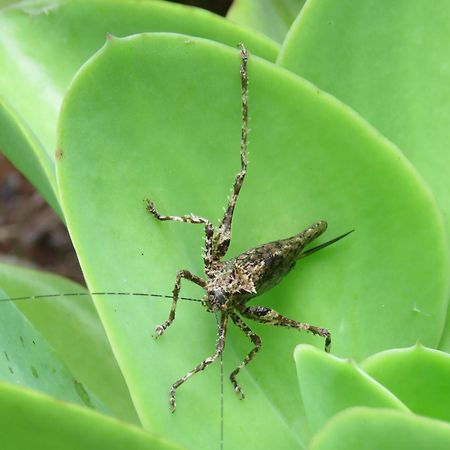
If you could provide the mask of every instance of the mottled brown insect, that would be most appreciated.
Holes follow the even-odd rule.
[[[219,333],[214,354],[203,361],[174,383],[170,389],[170,402],[172,413],[176,407],[176,390],[193,375],[201,371],[218,359],[224,350],[226,333],[229,319],[246,334],[254,346],[242,362],[230,375],[230,379],[238,395],[243,399],[244,395],[236,378],[241,369],[247,365],[261,348],[261,338],[250,329],[240,316],[267,324],[289,327],[307,331],[325,338],[325,351],[329,352],[331,343],[330,332],[325,328],[314,326],[287,318],[270,308],[261,306],[246,306],[249,300],[264,293],[279,283],[282,279],[295,265],[297,260],[325,247],[347,236],[350,232],[306,251],[305,246],[323,233],[327,227],[326,221],[319,221],[293,237],[268,243],[249,250],[230,260],[222,261],[229,247],[231,236],[231,226],[235,205],[245,177],[247,168],[247,144],[248,122],[247,89],[247,70],[248,54],[245,47],[241,45],[242,124],[241,149],[241,171],[236,175],[233,187],[233,191],[223,218],[216,229],[208,219],[192,215],[179,216],[162,215],[157,211],[153,202],[146,200],[147,210],[156,218],[161,221],[169,220],[197,224],[203,224],[205,232],[205,251],[203,255],[206,280],[186,270],[180,270],[177,275],[173,292],[173,300],[168,320],[156,327],[156,338],[160,337],[174,320],[182,279],[186,279],[202,287],[206,292],[203,302],[207,310],[220,314]]]

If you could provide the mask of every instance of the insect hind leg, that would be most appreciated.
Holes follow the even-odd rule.
[[[270,324],[276,326],[282,326],[306,331],[325,338],[325,351],[329,354],[331,345],[331,333],[325,328],[314,326],[306,323],[298,322],[292,319],[290,319],[280,314],[276,311],[270,308],[259,306],[252,306],[250,307],[243,307],[239,310],[243,316],[261,323]]]
[[[230,315],[235,325],[239,327],[250,339],[254,345],[254,348],[250,351],[242,362],[230,375],[230,380],[234,387],[235,391],[241,399],[246,398],[239,384],[236,379],[236,377],[242,368],[243,369],[253,359],[256,354],[262,347],[262,342],[260,337],[250,329],[244,321],[235,313],[231,313]]]
[[[217,240],[216,249],[217,257],[220,258],[224,256],[228,249],[231,237],[231,228],[234,211],[238,196],[244,181],[247,169],[248,113],[248,98],[247,91],[248,81],[247,72],[248,52],[241,43],[241,60],[242,60],[240,73],[241,77],[242,103],[241,145],[241,169],[236,176],[234,182],[231,196],[223,217],[217,230]]]

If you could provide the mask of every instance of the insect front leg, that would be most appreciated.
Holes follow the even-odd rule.
[[[173,291],[173,299],[169,317],[163,324],[157,326],[155,329],[156,334],[155,339],[161,336],[164,332],[172,323],[175,317],[175,313],[180,290],[181,288],[181,279],[186,279],[204,288],[205,288],[206,282],[201,278],[197,276],[186,270],[180,270],[177,274],[175,284]]]
[[[239,310],[243,316],[262,323],[299,329],[302,330],[313,333],[315,335],[319,335],[325,338],[325,351],[330,353],[331,341],[331,334],[327,329],[320,327],[310,325],[310,324],[298,322],[282,315],[270,308],[259,306],[252,306],[250,307],[241,307]]]
[[[173,221],[189,223],[196,224],[203,224],[205,233],[205,242],[204,263],[206,271],[211,265],[213,260],[213,253],[212,242],[214,231],[213,226],[209,220],[202,217],[193,215],[194,214],[180,216],[168,215],[162,215],[157,211],[155,206],[153,202],[148,199],[145,199],[146,207],[147,211],[151,214],[157,219],[161,221]]]
[[[233,191],[223,218],[217,230],[216,257],[219,259],[224,256],[229,246],[231,237],[231,227],[233,215],[238,196],[244,181],[247,169],[247,147],[248,125],[247,85],[248,86],[247,70],[248,54],[244,46],[241,43],[241,69],[240,73],[241,77],[242,101],[242,114],[241,137],[241,171],[236,175],[233,187]]]
[[[245,396],[239,384],[236,380],[236,377],[240,371],[242,369],[253,359],[256,354],[261,348],[262,345],[261,338],[249,328],[245,322],[235,313],[231,313],[230,315],[233,321],[250,339],[255,346],[248,354],[243,361],[230,375],[230,380],[234,387],[236,392],[243,400]]]
[[[223,313],[220,320],[218,338],[216,345],[216,349],[214,354],[203,361],[181,378],[174,383],[171,387],[169,393],[169,403],[170,403],[172,412],[174,412],[176,408],[176,390],[184,383],[190,378],[197,373],[204,370],[208,366],[214,362],[222,353],[224,349],[225,345],[225,338],[227,329],[228,317],[227,313]]]
[[[209,222],[208,220],[202,217],[193,215],[193,214],[179,216],[171,215],[163,215],[158,212],[155,207],[154,203],[147,198],[143,201],[145,201],[147,211],[151,214],[157,219],[161,221],[173,221],[189,223],[196,224],[208,224]]]

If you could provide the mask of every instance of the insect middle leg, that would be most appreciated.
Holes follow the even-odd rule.
[[[330,353],[331,341],[331,334],[327,329],[296,321],[288,318],[282,315],[270,308],[259,306],[253,306],[249,307],[242,307],[238,309],[242,315],[255,321],[276,326],[283,326],[302,330],[313,333],[315,335],[319,335],[325,338],[325,351]]]
[[[242,60],[240,73],[241,77],[242,103],[241,145],[241,171],[236,175],[233,186],[233,191],[227,208],[217,230],[217,236],[216,255],[219,259],[223,257],[228,249],[231,237],[231,227],[233,215],[238,196],[244,181],[247,169],[247,147],[248,125],[247,85],[248,86],[247,70],[248,54],[244,46],[241,43],[241,58]]]
[[[262,345],[261,338],[249,328],[245,322],[235,313],[231,313],[230,315],[233,321],[246,335],[251,340],[255,347],[250,351],[243,361],[230,375],[230,380],[234,387],[236,392],[240,397],[242,399],[246,398],[239,384],[236,380],[236,377],[242,368],[243,369],[253,359],[256,354],[261,348]]]
[[[222,353],[224,349],[225,345],[225,338],[227,329],[228,319],[228,314],[223,313],[220,320],[218,338],[216,345],[216,349],[213,355],[207,358],[195,367],[185,375],[174,383],[171,387],[169,393],[169,403],[170,403],[172,412],[174,412],[176,408],[176,390],[184,383],[190,378],[197,373],[204,370],[208,366],[214,362]]]
[[[171,324],[175,318],[176,307],[181,287],[181,279],[186,279],[204,288],[206,287],[206,283],[203,279],[196,275],[186,270],[180,270],[177,274],[174,288],[172,297],[173,297],[171,309],[169,314],[169,318],[162,324],[157,326],[155,329],[156,334],[155,339],[161,336],[164,332]]]

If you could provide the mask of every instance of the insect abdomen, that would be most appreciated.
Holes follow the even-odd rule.
[[[255,286],[256,293],[246,296],[245,301],[251,298],[261,294],[278,284],[285,275],[294,267],[296,262],[301,256],[305,246],[322,234],[327,229],[327,223],[323,220],[312,225],[300,233],[296,235],[286,239],[271,242],[249,250],[243,253],[229,263],[240,265],[249,273]]]

